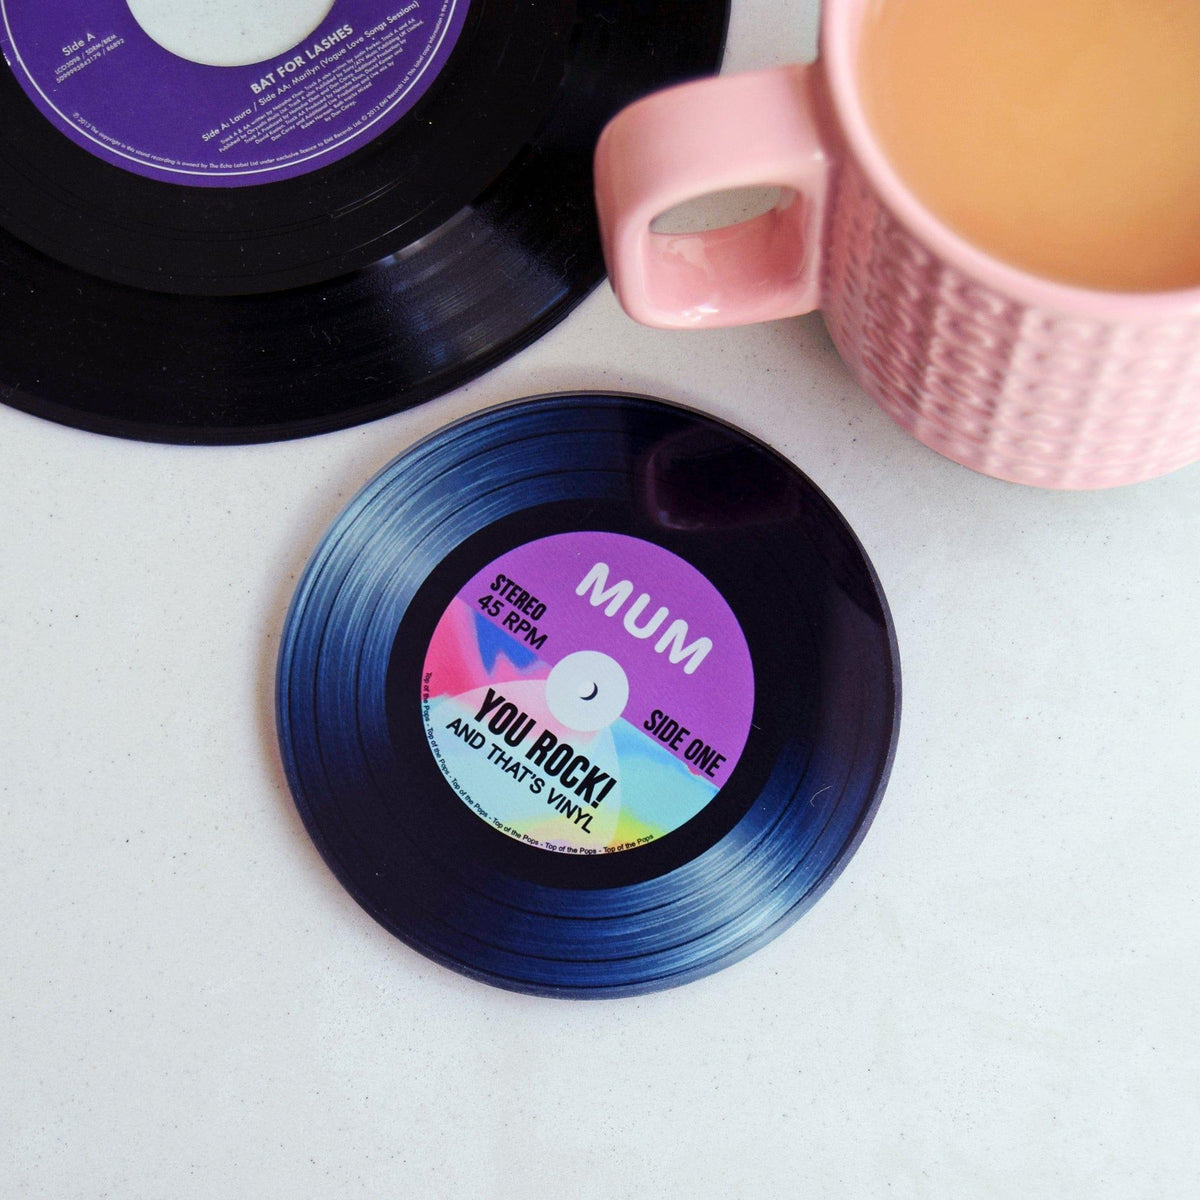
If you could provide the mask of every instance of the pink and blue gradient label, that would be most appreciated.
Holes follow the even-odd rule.
[[[0,0],[0,50],[29,99],[59,131],[100,159],[148,178],[192,186],[225,187],[253,185],[297,177],[340,160],[387,130],[411,110],[444,68],[463,28],[470,0],[338,0],[312,34],[287,52],[248,66],[210,66],[184,59],[163,48],[142,29],[125,0]]]
[[[424,664],[421,701],[424,728],[438,767],[464,803],[499,832],[532,846],[562,853],[595,854],[629,850],[670,834],[706,808],[730,777],[745,747],[754,708],[754,675],[745,636],[729,605],[709,580],[682,558],[649,542],[617,533],[579,532],[550,536],[516,547],[481,570],[456,594],[434,631]]]

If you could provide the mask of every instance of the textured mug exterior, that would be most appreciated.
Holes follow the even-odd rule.
[[[1146,480],[1200,460],[1200,319],[1185,316],[1145,321],[1073,315],[1024,303],[958,270],[912,235],[880,199],[852,156],[842,155],[835,166],[825,239],[821,307],[834,343],[861,385],[891,417],[929,447],[970,468],[1012,482],[1063,489],[1100,488]]]
[[[602,137],[597,156],[597,200],[613,286],[632,316],[659,327],[699,328],[778,318],[820,307],[838,350],[860,383],[890,416],[928,446],[965,466],[1011,482],[1065,489],[1099,488],[1147,480],[1200,460],[1200,288],[1149,294],[1092,291],[1036,277],[992,258],[942,224],[909,191],[875,141],[856,86],[858,33],[871,0],[824,0],[819,63],[695,83],[647,98],[618,115]],[[751,183],[792,187],[800,203],[730,229],[672,237],[649,234],[653,215],[690,196]],[[655,300],[646,284],[668,279]]]

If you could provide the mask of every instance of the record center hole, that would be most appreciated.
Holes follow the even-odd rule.
[[[629,699],[629,682],[626,673],[618,662],[606,653],[590,650],[570,652],[553,666],[545,681],[545,701],[551,717],[567,729],[587,733],[594,733],[610,725],[621,716]]]
[[[280,57],[314,33],[331,12],[336,0],[126,0],[131,13],[144,32],[160,46],[180,58],[206,66],[231,67],[251,65]]]
[[[707,194],[672,208],[658,216],[652,223],[652,231],[661,234],[682,234],[702,232],[732,226],[754,218],[774,209],[786,207],[795,199],[793,190],[774,187],[733,189]]]

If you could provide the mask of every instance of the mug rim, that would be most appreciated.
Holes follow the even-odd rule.
[[[922,243],[963,274],[1030,307],[1048,309],[1067,315],[1106,321],[1172,319],[1200,315],[1200,286],[1152,292],[1098,290],[1060,282],[1025,271],[990,255],[942,222],[910,190],[883,151],[868,121],[857,82],[858,32],[853,19],[866,8],[866,0],[824,0],[818,65],[825,76],[838,124],[854,159],[891,212]]]

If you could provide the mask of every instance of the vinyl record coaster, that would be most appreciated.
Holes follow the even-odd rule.
[[[369,420],[434,397],[498,364],[561,320],[604,276],[592,195],[591,155],[603,124],[623,106],[651,90],[719,67],[728,0],[270,0],[0,0],[0,400],[50,419],[109,434],[170,442],[250,442],[308,435]]]
[[[828,500],[787,461],[749,436],[705,415],[644,397],[584,394],[542,397],[492,409],[449,427],[395,459],[350,505],[325,537],[302,578],[286,622],[278,669],[278,731],[289,784],[307,828],[335,875],[374,919],[430,958],[494,985],[571,998],[628,995],[676,985],[722,968],[775,936],[822,895],[864,835],[886,783],[899,724],[899,663],[892,624],[877,577],[853,533]]]

